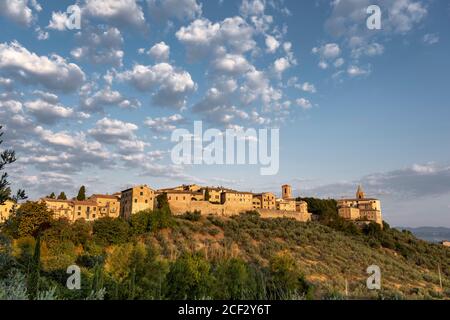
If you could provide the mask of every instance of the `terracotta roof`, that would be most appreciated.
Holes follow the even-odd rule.
[[[94,194],[89,198],[100,198],[115,199],[117,200],[117,196],[115,195],[108,195],[98,194]]]
[[[73,201],[74,203],[74,205],[86,205],[95,206],[98,204],[94,201],[88,201],[90,200],[82,201],[77,200]]]
[[[62,202],[66,203],[73,202],[72,200],[64,200],[60,199],[46,198],[41,198],[41,200],[51,202]]]

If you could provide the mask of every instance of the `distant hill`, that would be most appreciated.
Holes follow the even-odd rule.
[[[449,240],[450,242],[450,228],[440,227],[420,227],[416,228],[400,227],[396,227],[396,229],[401,230],[407,230],[411,232],[417,237],[423,240],[431,242],[440,242],[444,240]]]

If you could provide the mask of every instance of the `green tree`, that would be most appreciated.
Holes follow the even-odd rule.
[[[157,209],[151,214],[150,218],[150,222],[151,230],[155,231],[158,230],[170,227],[173,223],[173,219],[168,200],[166,192],[156,197],[157,203]]]
[[[51,194],[47,196],[47,198],[54,199],[56,199],[56,196],[54,192],[51,193]]]
[[[67,200],[67,197],[65,193],[63,192],[61,192],[57,198],[59,200]]]
[[[210,264],[201,254],[197,253],[192,254],[188,253],[184,253],[170,266],[170,270],[167,276],[166,283],[166,289],[165,294],[168,299],[182,300],[183,299],[200,299],[207,298],[210,293],[213,278],[210,273]]]
[[[270,273],[270,278],[268,288],[271,299],[283,299],[281,300],[289,299],[294,296],[305,295],[309,293],[311,288],[305,280],[297,265],[295,260],[289,252],[280,252],[270,259],[269,269]]]
[[[254,283],[247,265],[242,259],[232,258],[219,264],[215,273],[214,298],[224,300],[238,300],[253,299],[255,290]]]
[[[9,186],[11,184],[8,180],[8,176],[7,172],[4,172],[6,166],[16,162],[15,151],[7,149],[8,150],[0,151],[0,205],[3,204],[6,200],[11,199],[11,190]],[[19,189],[14,197],[12,197],[16,202],[19,200],[23,200],[27,198],[24,191]],[[0,145],[4,142],[1,139],[3,132],[1,131],[2,127],[0,124]]]
[[[209,201],[210,199],[210,195],[209,188],[206,188],[205,193],[205,201]]]
[[[54,213],[47,208],[45,203],[41,202],[36,202],[28,201],[21,205],[13,214],[7,222],[6,229],[7,231],[16,237],[20,237],[31,236],[35,237],[50,227],[53,221],[53,217]]]
[[[93,227],[93,231],[94,237],[100,243],[108,245],[113,244],[122,244],[127,242],[129,235],[129,226],[128,222],[121,218],[116,219],[109,217],[105,217],[94,221]]]
[[[82,201],[86,200],[86,190],[84,185],[80,187],[78,194],[76,198],[78,201]]]
[[[156,197],[157,204],[157,208],[160,209],[168,209],[170,212],[170,208],[168,200],[167,193],[164,192]]]
[[[39,233],[36,239],[34,253],[29,267],[28,284],[27,288],[30,299],[36,299],[38,295],[39,291],[40,273],[41,264],[40,262],[41,240]]]
[[[152,211],[148,209],[149,210],[144,210],[132,215],[129,220],[130,225],[132,234],[135,235],[141,235],[149,231],[151,226],[151,219]]]

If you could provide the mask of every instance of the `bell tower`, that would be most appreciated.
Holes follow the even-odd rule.
[[[283,185],[282,188],[282,199],[286,200],[287,199],[292,199],[292,187],[289,185]]]
[[[364,199],[365,197],[365,195],[361,185],[359,185],[356,193],[356,199]]]

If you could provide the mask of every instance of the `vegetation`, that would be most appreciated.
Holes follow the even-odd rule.
[[[78,201],[82,201],[86,200],[86,190],[84,185],[80,187],[78,194],[76,198]]]
[[[133,215],[130,220],[103,218],[91,223],[81,220],[71,223],[64,219],[54,220],[44,206],[31,202],[25,203],[2,228],[0,240],[0,298],[55,299],[282,299],[334,299],[338,298],[403,299],[449,298],[450,256],[449,249],[416,239],[411,233],[371,224],[353,233],[333,222],[336,217],[320,222],[303,223],[288,219],[263,219],[252,212],[229,218],[188,213],[179,217],[172,216],[162,197],[155,211],[146,210]],[[369,291],[365,285],[367,267],[373,264],[380,266],[382,273],[382,291]],[[74,264],[81,268],[81,289],[71,291],[65,287],[67,267]],[[324,210],[331,210],[325,203],[316,202],[316,214],[320,216]],[[438,265],[441,270],[444,290],[440,290]],[[349,297],[345,296],[345,282],[347,282]]]
[[[15,152],[12,150],[6,149],[8,150],[0,151],[0,204],[2,204],[7,200],[11,199],[15,201],[26,199],[25,190],[18,190],[16,195],[14,196],[11,195],[10,183],[8,180],[8,173],[4,171],[6,167],[16,161]],[[2,127],[0,124],[0,146],[3,142],[2,137],[4,133],[1,131]]]

